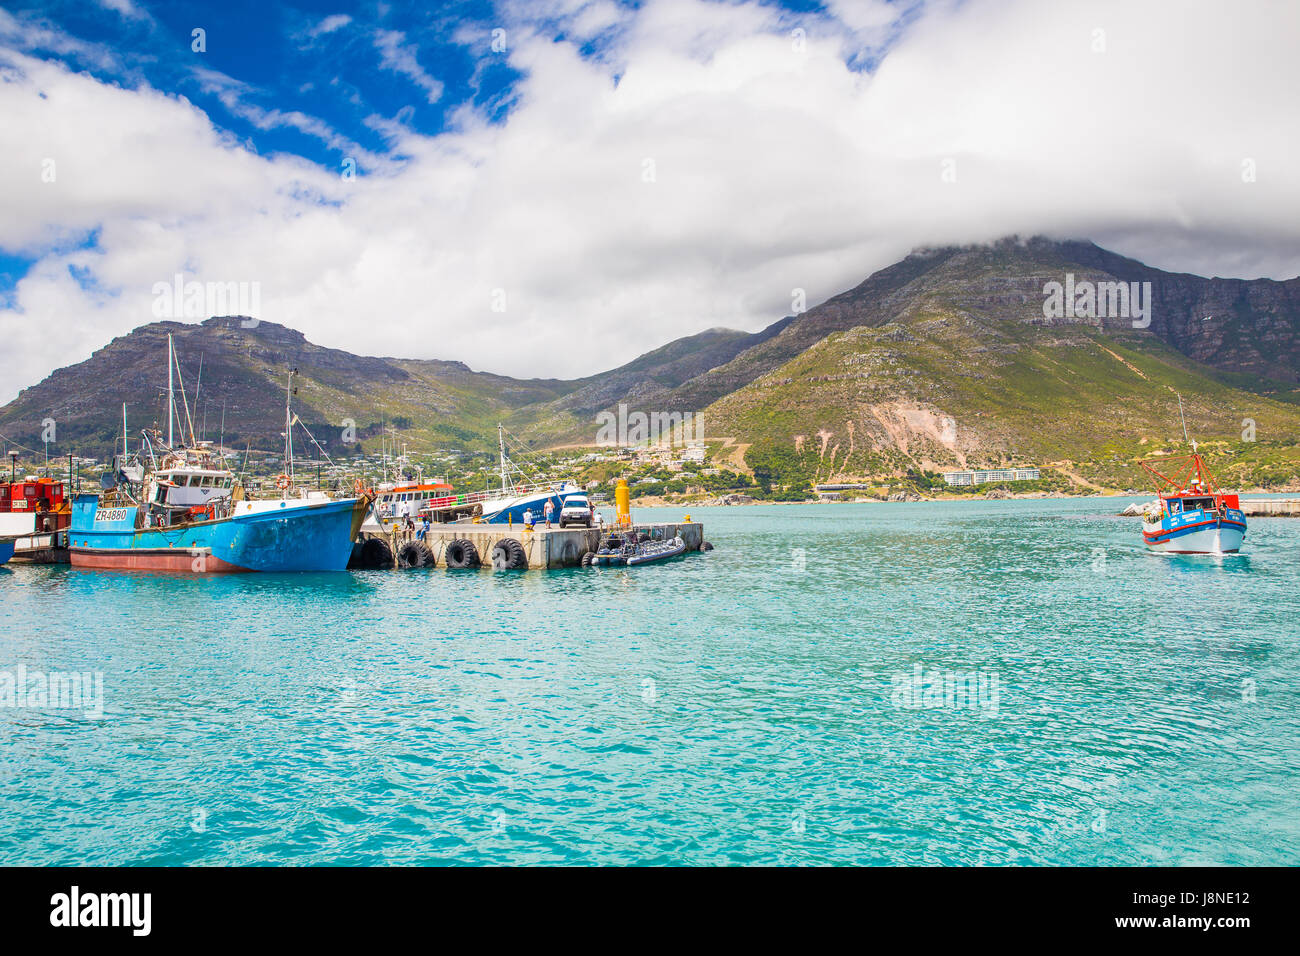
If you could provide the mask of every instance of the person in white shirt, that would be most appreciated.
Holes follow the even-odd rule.
[[[526,530],[532,530],[533,524],[533,514],[530,508],[524,512],[523,519]]]

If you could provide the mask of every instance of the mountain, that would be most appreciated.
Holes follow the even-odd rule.
[[[786,324],[780,332],[666,396],[665,403],[701,410],[707,434],[750,445],[744,459],[783,476],[844,480],[907,470],[1017,463],[1089,462],[1094,477],[1128,485],[1139,479],[1135,468],[1105,466],[1156,450],[1181,436],[1177,394],[1182,393],[1188,425],[1200,438],[1239,443],[1246,460],[1264,461],[1299,438],[1300,280],[1222,280],[1161,272],[1088,243],[1014,239],[983,246],[919,251]],[[1133,316],[1046,316],[1044,287],[1051,283],[1149,283],[1149,325],[1135,329]],[[1253,428],[1254,442],[1240,440]]]
[[[784,317],[756,334],[716,328],[668,343],[616,369],[579,380],[517,379],[471,370],[462,363],[358,356],[314,345],[293,329],[232,316],[198,323],[155,322],[114,340],[83,363],[57,371],[0,410],[0,431],[10,440],[38,448],[42,419],[57,421],[59,447],[100,455],[120,433],[121,402],[126,399],[131,430],[165,418],[165,336],[175,336],[191,401],[199,384],[195,430],[216,439],[224,407],[226,444],[280,447],[286,368],[299,368],[294,409],[328,451],[337,454],[345,421],[355,422],[358,437],[372,448],[384,423],[417,449],[494,447],[497,420],[537,446],[591,445],[599,413],[623,403],[638,410],[697,413],[718,456],[777,481],[867,478],[957,466],[1052,463],[1072,481],[1133,484],[1132,458],[1181,438],[1177,396],[1181,393],[1189,428],[1240,463],[1239,474],[1286,479],[1300,428],[1300,281],[1218,279],[1164,272],[1082,241],[1012,238],[986,245],[922,249],[800,315]],[[1107,290],[1076,310],[1044,308],[1051,282],[1073,290]],[[1134,307],[1121,315],[1114,284],[1123,282]]]
[[[461,363],[365,357],[310,344],[300,332],[271,323],[224,316],[195,324],[156,321],[115,339],[84,362],[57,371],[0,410],[0,430],[16,443],[40,445],[41,420],[53,418],[59,443],[90,454],[101,453],[121,436],[121,402],[126,401],[130,433],[155,422],[166,426],[167,334],[173,335],[183,372],[181,382],[195,414],[194,431],[236,447],[248,442],[265,449],[281,448],[287,369],[296,367],[294,411],[328,450],[338,450],[345,419],[354,422],[361,440],[377,436],[384,421],[427,442],[453,446],[478,441],[515,407],[551,400],[563,386],[552,380],[521,380],[473,371]]]

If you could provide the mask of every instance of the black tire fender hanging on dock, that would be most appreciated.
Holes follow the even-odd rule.
[[[582,567],[591,567],[593,564],[593,560],[595,556],[595,552],[591,551],[587,551],[583,553],[580,563]]]
[[[523,547],[518,541],[512,538],[506,538],[498,541],[493,547],[491,554],[492,566],[497,570],[519,570],[528,568],[527,557]]]
[[[393,566],[393,554],[387,543],[383,539],[376,537],[369,537],[354,547],[353,554],[348,566],[349,569],[373,570],[388,569]]]
[[[445,554],[445,561],[448,568],[455,569],[467,569],[478,568],[481,563],[481,558],[474,544],[466,539],[456,539],[448,544]]]
[[[714,547],[710,541],[704,541],[701,545],[700,550],[706,552],[714,550]]]
[[[432,551],[422,542],[411,541],[405,544],[399,549],[398,557],[400,566],[405,569],[420,568],[432,565],[434,561]]]

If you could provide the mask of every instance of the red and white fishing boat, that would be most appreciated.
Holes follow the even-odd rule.
[[[21,480],[15,478],[7,483],[0,482],[0,565],[14,557],[15,550],[21,553],[53,548],[70,524],[71,509],[66,497],[64,481],[55,478],[29,476]]]
[[[406,518],[416,519],[432,505],[442,504],[449,500],[453,485],[437,479],[428,481],[419,478],[409,481],[380,483],[374,490],[374,502],[360,530],[371,533],[382,533],[403,525]]]
[[[1225,492],[1217,487],[1200,454],[1193,450],[1193,454],[1145,460],[1138,463],[1156,479],[1158,498],[1143,512],[1143,536],[1148,549],[1179,554],[1222,554],[1239,552],[1247,529],[1246,519],[1240,507],[1238,494]]]

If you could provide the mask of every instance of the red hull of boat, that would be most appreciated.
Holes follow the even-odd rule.
[[[247,572],[248,569],[231,564],[208,553],[195,554],[187,550],[150,550],[144,549],[122,550],[111,550],[72,548],[70,552],[71,565],[75,567],[107,569],[161,571],[192,573],[226,573]]]

